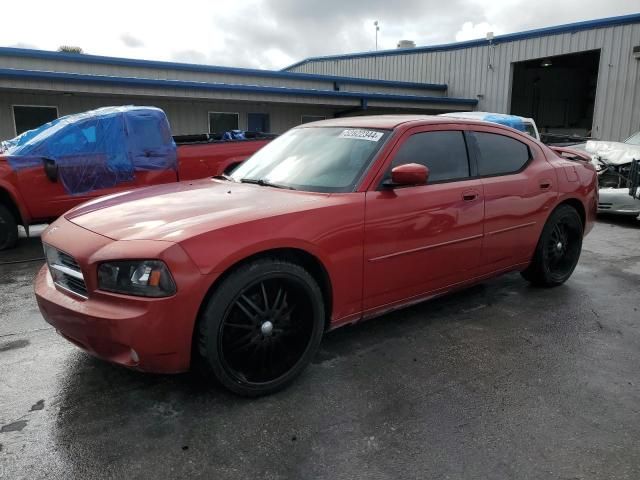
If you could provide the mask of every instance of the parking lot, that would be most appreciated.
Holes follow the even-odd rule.
[[[640,479],[640,222],[605,217],[587,238],[578,268],[566,285],[550,290],[532,288],[514,273],[455,294],[328,334],[311,368],[287,390],[266,398],[246,401],[205,383],[197,375],[159,376],[134,372],[96,360],[69,344],[42,320],[34,300],[31,282],[42,261],[39,239],[22,240],[19,249],[2,253],[0,269],[0,478],[143,478],[479,478]]]

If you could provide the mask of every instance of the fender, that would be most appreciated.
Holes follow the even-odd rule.
[[[11,183],[3,179],[0,179],[0,191],[6,192],[9,198],[13,203],[16,207],[19,213],[21,218],[19,220],[26,229],[31,224],[32,218],[20,193]]]
[[[274,250],[281,250],[292,249],[302,251],[316,258],[326,271],[330,278],[332,277],[333,265],[331,259],[315,245],[309,242],[300,239],[292,238],[275,238],[252,244],[240,250],[235,251],[220,262],[213,271],[204,273],[212,275],[216,278],[235,265],[250,257]]]

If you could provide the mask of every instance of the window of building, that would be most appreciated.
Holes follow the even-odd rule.
[[[430,169],[428,183],[466,178],[470,175],[468,156],[463,131],[435,131],[414,134],[403,143],[393,160],[392,167],[410,163],[416,163],[424,165]]]
[[[326,118],[325,116],[311,115],[302,115],[301,118],[301,124],[302,124],[323,120],[327,119]]]
[[[265,113],[248,113],[248,131],[255,132],[270,132],[270,123],[269,114]]]
[[[209,133],[223,133],[232,130],[237,130],[239,127],[239,113],[215,112],[209,112]]]
[[[36,128],[57,118],[58,116],[58,111],[56,106],[40,106],[14,105],[13,108],[14,123],[17,135],[29,130]]]
[[[494,175],[503,175],[518,172],[526,165],[530,158],[530,153],[527,145],[510,137],[502,135],[483,132],[474,132],[479,150],[478,169],[479,175],[483,176]]]

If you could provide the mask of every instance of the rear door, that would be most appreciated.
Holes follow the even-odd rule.
[[[556,174],[536,142],[523,135],[511,135],[500,129],[489,127],[474,127],[474,131],[470,133],[470,145],[477,161],[478,173],[482,180],[485,199],[485,224],[482,254],[483,272],[491,272],[529,261],[534,250],[542,228],[557,196]]]
[[[420,163],[427,166],[431,173],[426,185],[390,189],[378,184],[366,193],[364,267],[364,311],[370,311],[392,305],[459,282],[473,276],[479,265],[483,228],[484,199],[482,181],[471,178],[475,173],[469,160],[464,131],[431,126],[409,130],[398,143],[387,160],[384,172],[388,177],[393,167],[408,163]]]

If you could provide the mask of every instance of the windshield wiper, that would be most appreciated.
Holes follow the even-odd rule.
[[[289,186],[273,183],[267,180],[263,179],[242,178],[239,182],[245,183],[254,184],[262,186],[267,186],[271,187],[284,189],[295,190],[295,188]]]
[[[237,182],[233,178],[228,175],[223,173],[224,174],[213,176],[212,178],[214,179],[230,181],[233,182]]]

